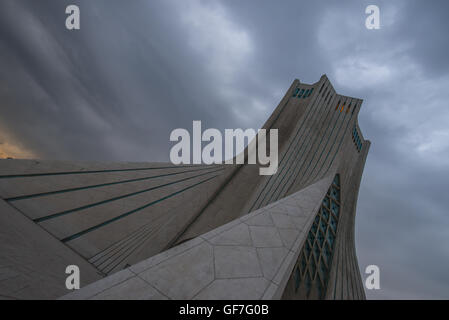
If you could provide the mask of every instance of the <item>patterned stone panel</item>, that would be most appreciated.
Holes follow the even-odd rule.
[[[63,297],[63,299],[113,299],[127,297],[124,293],[134,289],[129,297],[147,299],[219,299],[223,298],[234,299],[279,299],[282,293],[305,240],[306,233],[313,221],[314,215],[333,177],[327,177],[298,192],[193,239],[179,245],[130,267],[120,272]],[[118,274],[124,274],[122,280],[115,280]],[[307,199],[305,206],[300,205]]]

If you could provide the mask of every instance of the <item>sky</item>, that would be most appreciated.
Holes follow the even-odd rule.
[[[374,264],[380,267],[380,290],[365,290],[368,299],[449,299],[449,214],[448,210],[449,170],[449,36],[448,1],[387,0],[320,1],[228,0],[69,0],[0,0],[0,157],[76,160],[141,161],[167,161],[170,147],[169,134],[175,128],[191,128],[193,120],[201,120],[204,128],[260,128],[279,102],[295,77],[306,83],[315,83],[323,73],[328,76],[338,93],[364,99],[358,121],[364,137],[372,142],[364,171],[358,199],[356,225],[356,248],[363,279],[366,266]],[[81,14],[81,29],[69,31],[65,27],[65,7],[70,4],[78,4]],[[367,30],[365,8],[372,3],[380,8],[380,30]]]

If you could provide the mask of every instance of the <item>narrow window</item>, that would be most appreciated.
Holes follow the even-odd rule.
[[[299,88],[295,88],[295,90],[293,94],[293,97],[296,97],[299,92]]]
[[[295,271],[295,292],[297,292],[300,284],[301,276],[298,266]]]
[[[340,105],[340,100],[339,100],[336,106],[335,110],[339,110],[338,109]]]
[[[349,112],[351,107],[351,103],[350,103],[346,111],[347,115]]]

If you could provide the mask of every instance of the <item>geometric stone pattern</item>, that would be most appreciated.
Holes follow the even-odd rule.
[[[266,177],[259,174],[259,165],[250,164],[218,165],[174,165],[170,163],[122,163],[34,160],[0,160],[0,207],[5,213],[1,216],[0,233],[0,298],[57,298],[69,292],[65,287],[65,267],[70,264],[80,265],[83,289],[68,296],[104,299],[125,298],[158,299],[224,298],[341,299],[364,299],[365,295],[356,256],[354,228],[357,198],[362,174],[370,143],[363,136],[356,120],[363,100],[338,94],[324,74],[316,84],[303,84],[296,78],[262,128],[278,130],[278,168],[275,174]],[[338,231],[332,234],[332,248],[327,251],[322,246],[323,234],[317,234],[312,223],[314,219],[334,225],[326,219],[328,213],[318,212],[320,205],[329,208],[325,194],[336,174],[343,193],[339,194]],[[303,244],[315,242],[315,234],[325,255],[333,258],[326,266],[325,280],[316,291],[303,296],[304,290],[296,285],[305,283],[303,265],[312,269],[309,275],[315,277],[319,260],[298,260],[300,250],[307,250]],[[307,242],[304,236],[313,234]],[[315,248],[316,258],[321,253]]]
[[[143,261],[65,296],[61,299],[121,299],[125,298],[136,299],[280,299],[292,269],[297,259],[315,214],[332,180],[331,175],[306,188],[267,206]]]
[[[294,291],[298,298],[305,299],[323,299],[325,296],[329,279],[329,271],[332,264],[332,259],[338,225],[338,220],[340,213],[340,185],[339,176],[337,173],[315,217],[295,266],[293,275],[294,283]]]

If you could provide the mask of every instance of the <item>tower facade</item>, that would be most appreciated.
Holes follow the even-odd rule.
[[[355,209],[360,182],[370,142],[363,138],[356,119],[363,100],[337,94],[324,74],[317,83],[307,85],[295,80],[262,128],[278,130],[279,164],[277,172],[271,176],[260,176],[258,165],[175,165],[160,163],[92,163],[61,161],[0,160],[0,203],[3,212],[0,233],[7,241],[2,243],[1,263],[9,266],[12,276],[5,275],[0,285],[0,295],[22,298],[56,298],[66,294],[64,268],[72,263],[79,266],[87,287],[65,296],[65,298],[108,298],[113,297],[194,299],[244,298],[249,299],[365,299],[355,251],[354,238]],[[35,239],[32,249],[26,238]],[[29,283],[28,289],[23,289],[22,283]],[[53,262],[46,265],[46,258]]]

